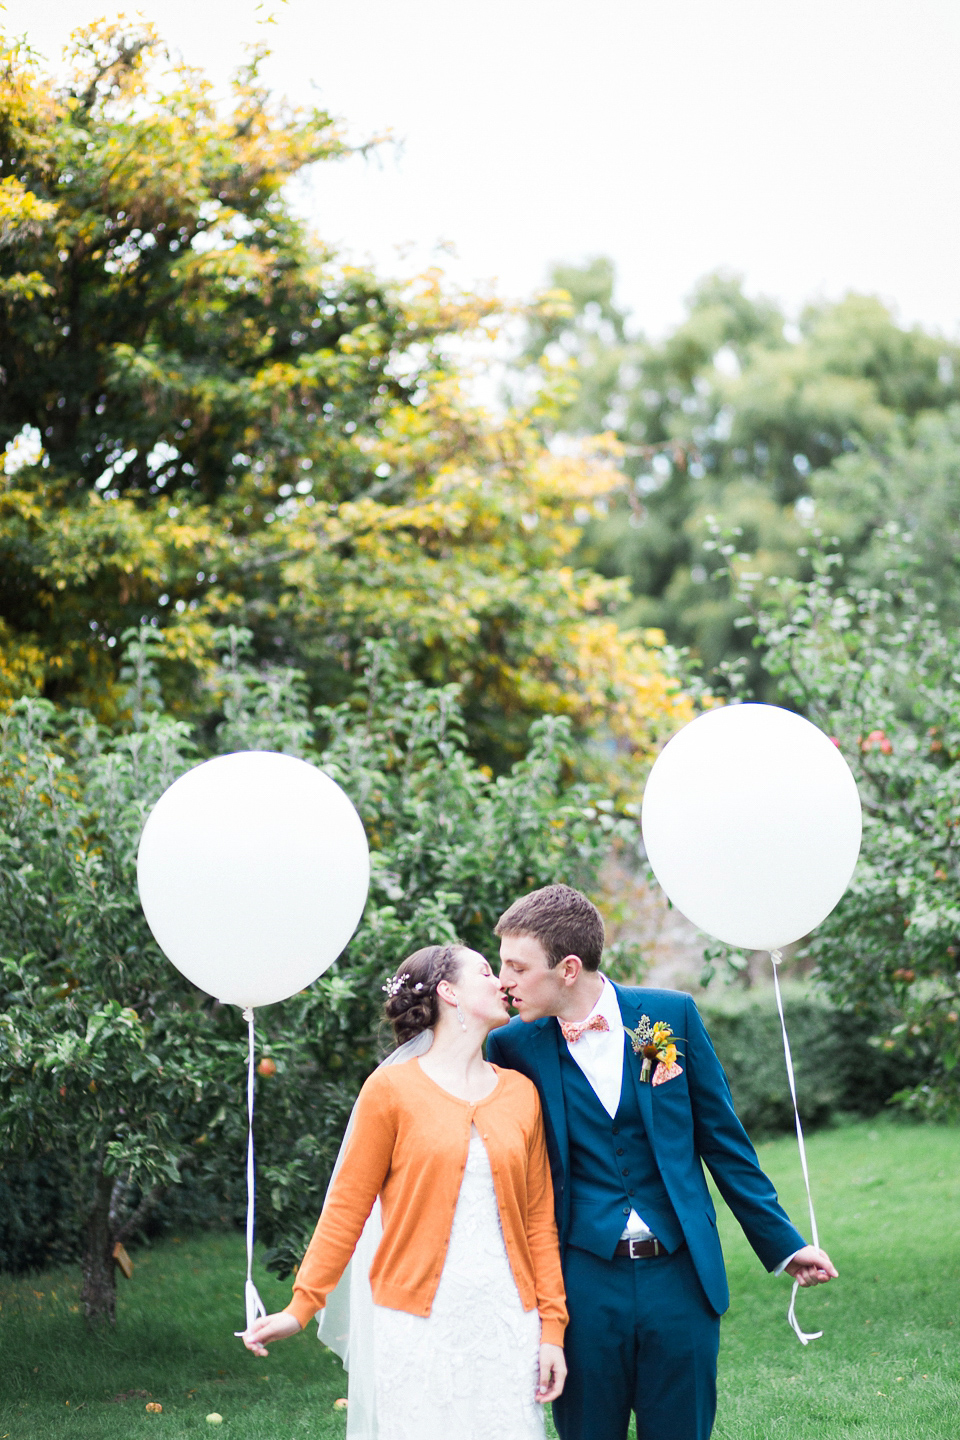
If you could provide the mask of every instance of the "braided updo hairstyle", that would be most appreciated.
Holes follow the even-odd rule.
[[[407,1041],[436,1024],[439,1017],[438,985],[443,981],[454,981],[459,974],[465,947],[459,943],[424,947],[403,961],[392,980],[384,987],[388,996],[384,1006],[386,1017],[393,1027],[398,1045]]]

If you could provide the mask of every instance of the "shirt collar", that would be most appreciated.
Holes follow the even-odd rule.
[[[586,1019],[589,1020],[600,1014],[607,1022],[610,1031],[615,1032],[622,1027],[622,1018],[615,987],[601,972],[602,989],[597,1001]]]

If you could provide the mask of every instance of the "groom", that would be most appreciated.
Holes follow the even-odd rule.
[[[501,986],[519,1015],[487,1039],[487,1057],[500,1066],[519,1070],[535,1082],[542,1100],[570,1318],[565,1344],[569,1377],[553,1407],[560,1440],[626,1440],[631,1410],[635,1411],[638,1440],[708,1440],[715,1417],[719,1321],[730,1299],[713,1207],[701,1165],[705,1163],[764,1266],[810,1285],[837,1277],[826,1252],[806,1244],[783,1210],[733,1109],[728,1083],[691,997],[681,992],[616,986],[599,969],[604,940],[601,915],[584,895],[560,883],[535,891],[512,904],[495,927],[501,939]],[[659,1043],[660,1053],[646,1064],[638,1043]]]

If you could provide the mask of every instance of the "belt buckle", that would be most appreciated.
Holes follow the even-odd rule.
[[[629,1251],[629,1255],[631,1259],[643,1258],[642,1254],[633,1248],[652,1242],[654,1248],[653,1252],[654,1256],[659,1256],[661,1246],[654,1236],[651,1241],[631,1237],[628,1241]]]

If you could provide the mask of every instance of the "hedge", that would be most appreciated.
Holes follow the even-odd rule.
[[[902,1063],[869,1042],[875,1029],[871,1019],[837,1011],[809,990],[793,985],[784,988],[784,1006],[796,1078],[799,1111],[804,1125],[812,1128],[832,1124],[846,1117],[868,1117],[877,1113],[903,1085]],[[772,988],[764,991],[732,992],[699,1001],[699,1008],[730,1082],[737,1112],[749,1134],[756,1139],[794,1129],[794,1118],[785,1065],[782,1035]]]

